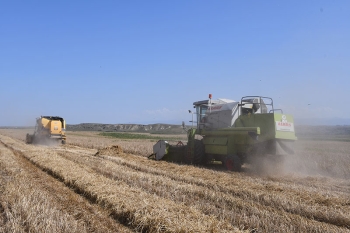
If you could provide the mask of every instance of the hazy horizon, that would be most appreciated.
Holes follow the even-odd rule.
[[[323,126],[350,126],[350,118],[348,119],[334,118],[317,118],[319,119],[309,118],[300,119],[296,118],[298,119],[294,119],[295,125],[298,126],[307,125],[312,126],[316,126],[318,125]],[[110,124],[114,125],[121,124],[130,124],[141,125],[162,124],[181,125],[183,121],[178,121],[172,120],[174,121],[154,122],[101,122],[87,122],[71,123],[67,122],[66,124],[68,125],[89,124]],[[0,125],[0,129],[2,127],[34,127],[35,125],[35,121],[34,119],[33,124],[29,125]],[[193,124],[189,121],[185,121],[186,126],[190,126]],[[196,125],[195,122],[194,125]]]

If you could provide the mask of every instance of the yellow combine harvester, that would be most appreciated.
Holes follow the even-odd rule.
[[[26,137],[26,143],[30,144],[35,143],[44,143],[61,140],[62,144],[66,144],[66,134],[65,136],[66,125],[65,121],[62,117],[54,116],[42,116],[36,119],[36,124],[34,134],[27,134]]]

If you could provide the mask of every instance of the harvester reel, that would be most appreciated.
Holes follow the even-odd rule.
[[[236,155],[227,155],[224,161],[224,165],[227,170],[232,171],[241,171],[241,159]]]

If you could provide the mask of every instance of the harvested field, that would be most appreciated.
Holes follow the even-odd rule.
[[[152,153],[153,140],[126,140],[103,137],[94,132],[67,132],[67,144],[51,147],[41,145],[26,145],[23,141],[27,130],[13,129],[0,129],[0,223],[0,232],[68,232],[115,232],[300,232],[350,232],[350,146],[349,142],[301,141],[296,144],[297,155],[291,159],[278,171],[267,169],[258,172],[247,165],[242,173],[229,172],[215,166],[209,167],[199,167],[149,160],[145,157]]]

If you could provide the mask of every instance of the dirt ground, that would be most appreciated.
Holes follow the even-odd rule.
[[[243,173],[229,172],[215,166],[200,167],[150,160],[146,158],[152,151],[152,145],[156,142],[151,140],[125,140],[102,137],[95,132],[67,132],[67,144],[50,146],[42,145],[27,145],[24,141],[27,130],[19,129],[0,129],[0,232],[350,232],[350,146],[348,142],[316,141],[297,142],[295,156],[289,159],[279,168],[263,163],[259,164],[264,168],[256,170],[256,166],[244,166]]]

